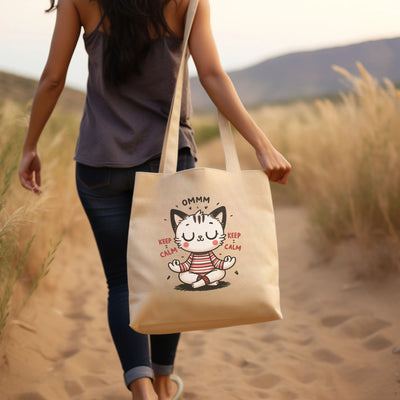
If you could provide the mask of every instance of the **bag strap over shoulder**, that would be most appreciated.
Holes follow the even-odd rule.
[[[183,77],[188,57],[188,41],[198,4],[198,0],[190,0],[186,15],[185,29],[182,47],[182,55],[174,94],[171,106],[167,125],[165,133],[159,171],[160,173],[169,172],[169,173],[176,172],[177,164],[177,159],[179,139],[179,134],[180,118],[182,98],[183,82]]]
[[[190,0],[186,16],[185,29],[182,47],[182,55],[177,80],[166,129],[164,139],[159,170],[160,173],[172,173],[176,172],[177,166],[178,149],[179,143],[179,132],[184,74],[189,56],[188,43],[192,25],[194,20],[199,0]],[[240,166],[237,154],[229,121],[225,118],[221,112],[218,113],[219,128],[225,156],[227,171],[240,171]]]

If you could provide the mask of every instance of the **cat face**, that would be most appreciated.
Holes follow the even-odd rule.
[[[172,227],[175,233],[175,241],[179,248],[189,252],[205,252],[213,250],[220,246],[225,239],[224,229],[226,222],[226,211],[225,207],[219,207],[209,214],[205,214],[200,211],[190,215],[178,210],[171,210],[171,221]]]

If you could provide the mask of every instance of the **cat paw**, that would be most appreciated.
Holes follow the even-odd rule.
[[[224,259],[224,263],[223,267],[224,271],[226,269],[232,268],[236,261],[236,259],[235,257],[227,256]]]
[[[198,288],[202,287],[206,285],[205,281],[202,279],[196,282],[192,283],[192,287],[194,288]]]
[[[181,272],[180,263],[180,261],[178,260],[173,260],[172,262],[168,263],[168,267],[174,272]]]

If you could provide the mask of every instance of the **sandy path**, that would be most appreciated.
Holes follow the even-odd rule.
[[[176,363],[176,370],[185,381],[185,400],[212,399],[337,400],[400,400],[400,352],[392,352],[400,343],[400,325],[399,312],[400,300],[399,279],[391,279],[384,282],[368,283],[353,280],[345,265],[336,259],[319,267],[318,259],[308,246],[305,215],[300,208],[280,207],[277,211],[277,223],[281,262],[281,286],[284,320],[270,323],[183,334]],[[121,369],[107,328],[105,309],[106,289],[96,250],[86,223],[82,220],[82,228],[75,238],[63,242],[48,280],[17,320],[13,321],[7,339],[3,344],[0,371],[0,399],[58,400],[71,399],[94,400],[129,400],[129,392],[123,387]]]

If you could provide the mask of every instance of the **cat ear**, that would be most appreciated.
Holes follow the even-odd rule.
[[[210,213],[209,215],[214,218],[218,220],[221,224],[223,228],[224,229],[225,229],[226,221],[226,208],[223,206],[221,206]]]
[[[182,220],[184,220],[187,216],[187,214],[179,210],[173,209],[171,209],[170,214],[171,224],[174,232],[176,232],[177,227]]]

